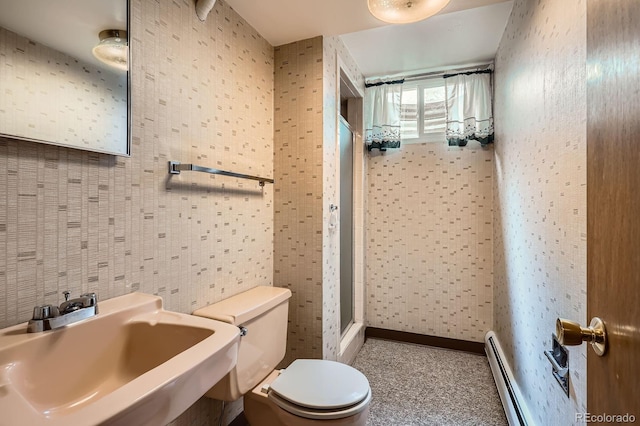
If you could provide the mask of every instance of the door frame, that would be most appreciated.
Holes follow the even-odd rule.
[[[339,143],[341,81],[343,81],[350,92],[349,104],[347,121],[351,127],[354,136],[353,171],[353,273],[354,303],[353,322],[351,326],[346,329],[344,334],[338,332],[338,361],[350,363],[357,353],[364,342],[364,330],[365,272],[364,251],[365,233],[364,208],[365,168],[364,132],[363,113],[363,102],[364,94],[354,82],[358,81],[350,74],[347,64],[336,51],[336,78],[335,83],[336,91],[335,138]],[[339,199],[340,169],[340,145],[336,142],[336,168],[337,172],[335,177],[336,199]],[[338,300],[337,309],[340,310],[339,290],[338,286]],[[339,246],[338,248],[337,258],[339,263]],[[340,328],[338,315],[338,331]]]

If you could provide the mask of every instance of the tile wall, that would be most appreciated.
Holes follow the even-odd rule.
[[[535,422],[542,425],[575,424],[575,412],[586,412],[586,345],[570,348],[571,393],[568,399],[551,374],[551,366],[542,352],[551,348],[551,337],[558,316],[586,324],[586,1],[516,0],[496,57],[495,90],[495,124],[496,128],[494,222],[494,322],[497,335]]]
[[[366,196],[366,317],[368,326],[436,336],[481,342],[492,326],[492,277],[493,259],[492,233],[493,147],[483,148],[473,142],[463,148],[449,146],[443,143],[406,144],[399,150],[389,150],[382,154],[375,150],[368,154],[366,174],[368,190]]]
[[[323,191],[323,61],[322,36],[275,47],[274,151],[275,202],[274,265],[274,285],[288,288],[293,292],[289,304],[288,351],[282,365],[286,366],[296,358],[322,358],[322,309],[323,281],[322,264],[323,220],[322,213]]]
[[[206,23],[197,20],[191,0],[172,1],[132,0],[133,147],[131,159],[0,138],[0,251],[0,328],[28,320],[35,304],[60,303],[64,289],[76,294],[95,290],[101,300],[135,291],[161,295],[167,309],[187,312],[258,285],[273,285],[273,212],[274,186],[267,184],[262,190],[256,182],[194,173],[168,177],[167,161],[174,160],[269,177],[273,175],[273,137],[274,63],[273,48],[222,0],[218,0]],[[203,398],[177,420],[176,424],[202,425],[215,424],[220,404]]]

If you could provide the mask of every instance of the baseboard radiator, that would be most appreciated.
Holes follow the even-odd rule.
[[[491,369],[509,425],[512,426],[534,426],[519,389],[496,336],[493,331],[489,331],[485,337],[485,349]]]

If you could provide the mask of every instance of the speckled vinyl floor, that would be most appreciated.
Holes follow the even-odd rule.
[[[425,425],[450,426],[455,425],[508,425],[504,413],[486,357],[457,351],[376,339],[368,339],[354,361],[353,366],[364,373],[368,378],[373,394],[367,426],[402,426]]]

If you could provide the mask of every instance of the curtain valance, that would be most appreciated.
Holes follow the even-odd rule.
[[[365,134],[365,140],[368,150],[376,148],[384,151],[389,148],[399,148],[401,143],[400,140],[400,115],[401,93],[403,80],[395,80],[393,81],[379,81],[366,84],[365,92],[364,116]]]
[[[483,70],[474,72],[444,75],[445,83],[447,114],[446,121],[446,138],[450,146],[465,146],[469,140],[476,140],[483,145],[492,143],[494,139],[494,134],[492,110],[491,83],[491,70]]]

